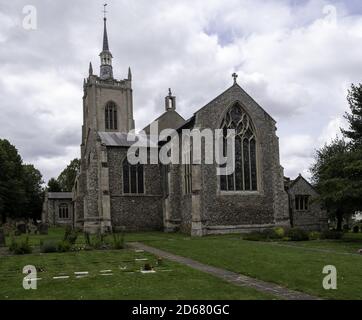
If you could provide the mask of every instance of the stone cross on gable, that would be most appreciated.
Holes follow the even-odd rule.
[[[232,75],[232,76],[234,80],[234,84],[238,83],[237,82],[238,74],[236,74],[235,71]]]

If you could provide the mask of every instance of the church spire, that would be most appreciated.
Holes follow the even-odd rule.
[[[106,15],[104,18],[104,25],[103,42],[103,51],[109,51],[109,47],[108,38],[106,22],[107,20]]]
[[[113,79],[112,59],[113,57],[109,49],[109,45],[108,38],[106,22],[107,22],[106,13],[107,13],[106,8],[107,4],[104,4],[104,23],[103,44],[103,48],[101,53],[100,54],[101,61],[100,74],[101,79],[106,80]]]

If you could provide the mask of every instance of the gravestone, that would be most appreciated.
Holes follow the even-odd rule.
[[[18,235],[25,234],[27,230],[26,225],[25,223],[20,223],[16,226],[17,230],[17,233]]]
[[[3,229],[0,229],[0,247],[5,247],[5,234]]]
[[[38,226],[38,230],[40,235],[48,235],[48,225],[44,223],[40,223]]]

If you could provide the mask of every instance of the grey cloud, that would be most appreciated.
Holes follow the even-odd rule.
[[[277,120],[281,142],[282,159],[287,173],[292,174],[306,171],[312,161],[311,153],[331,120],[346,110],[345,91],[349,83],[360,81],[362,44],[355,30],[361,29],[360,1],[332,1],[340,14],[335,34],[327,34],[315,22],[324,18],[322,8],[330,2],[322,0],[305,1],[217,0],[185,0],[171,3],[165,1],[125,0],[109,3],[109,34],[111,50],[114,56],[114,72],[117,77],[126,78],[128,65],[132,67],[134,82],[134,107],[137,128],[142,128],[164,111],[163,99],[170,86],[177,95],[178,110],[186,118],[232,84],[231,72],[239,71],[239,83]],[[40,0],[31,1],[38,10],[38,31],[27,31],[21,28],[22,8],[29,3],[24,0],[0,2],[0,12],[11,19],[0,25],[4,27],[0,33],[6,32],[5,42],[0,45],[1,98],[0,137],[6,137],[17,146],[27,162],[34,161],[47,178],[58,175],[68,161],[79,155],[79,149],[82,115],[82,80],[87,74],[89,60],[93,62],[94,71],[98,72],[102,32],[102,2],[85,0],[70,1]],[[312,137],[311,145],[303,150],[290,150],[287,137],[305,135]]]

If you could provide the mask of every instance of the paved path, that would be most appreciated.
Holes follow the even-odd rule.
[[[222,279],[235,285],[249,287],[261,292],[273,295],[281,299],[292,300],[320,300],[320,298],[303,293],[291,290],[272,283],[259,280],[243,275],[237,273],[203,264],[194,260],[180,256],[152,247],[146,245],[142,243],[134,242],[128,244],[129,246],[136,249],[140,249],[163,258],[186,265],[192,268],[212,275]]]

